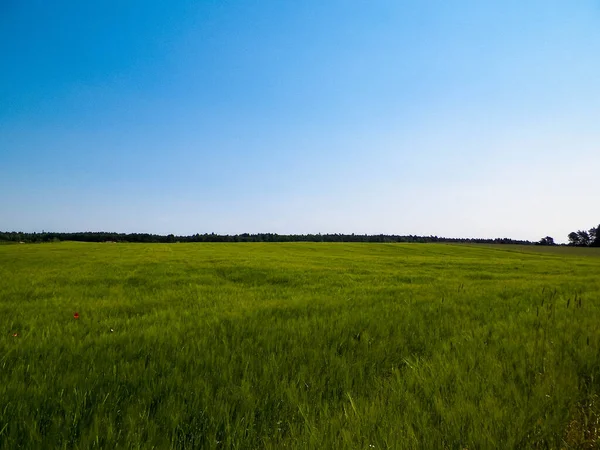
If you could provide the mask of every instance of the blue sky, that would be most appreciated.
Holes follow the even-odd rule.
[[[104,231],[188,234],[262,232],[292,233],[343,232],[538,239],[548,234],[563,242],[570,231],[599,224],[600,125],[600,3],[594,0],[402,1],[329,0],[277,1],[28,1],[0,1],[0,230]]]

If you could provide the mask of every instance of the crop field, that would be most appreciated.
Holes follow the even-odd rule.
[[[600,249],[430,244],[112,244],[58,243],[0,245],[0,449],[197,449],[377,449],[600,448]]]

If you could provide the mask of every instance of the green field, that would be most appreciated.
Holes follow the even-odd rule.
[[[600,440],[600,249],[424,244],[62,244],[0,245],[0,449],[257,448],[365,449],[406,448],[599,448]]]

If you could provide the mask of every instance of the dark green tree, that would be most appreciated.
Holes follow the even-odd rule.
[[[580,238],[577,232],[570,232],[568,236],[569,245],[574,246],[579,246],[580,244]]]
[[[600,226],[599,224],[596,228],[592,228],[588,231],[590,238],[590,246],[596,247],[600,247]]]
[[[577,233],[579,237],[581,247],[582,246],[589,246],[590,242],[591,242],[590,237],[588,231],[583,230],[579,230]]]
[[[548,236],[547,236],[543,238],[536,244],[541,245],[547,245],[545,246],[552,245],[556,245],[554,240],[552,237]]]

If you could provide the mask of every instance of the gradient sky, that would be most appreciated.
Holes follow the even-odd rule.
[[[337,0],[107,1],[103,2],[0,0],[0,230],[149,232],[167,234],[268,232],[285,233],[345,232],[435,235],[453,237],[509,237],[536,240],[548,234],[563,242],[572,230],[598,225],[600,218],[600,6],[599,0],[398,1]]]

